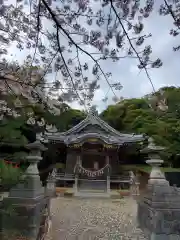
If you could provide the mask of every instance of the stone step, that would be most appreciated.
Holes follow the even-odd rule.
[[[79,184],[78,188],[80,189],[78,190],[96,190],[105,191],[107,189],[107,185],[104,183],[99,182],[95,183],[89,182],[85,182],[80,184]]]
[[[74,194],[74,197],[83,198],[110,198],[110,194],[105,193],[93,192],[78,192]]]
[[[83,192],[88,193],[86,192],[95,193],[106,193],[106,191],[105,190],[97,189],[79,189],[79,192]]]

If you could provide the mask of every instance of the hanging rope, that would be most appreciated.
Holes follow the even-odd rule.
[[[74,172],[77,173],[87,175],[85,176],[91,177],[102,176],[105,172],[106,169],[109,169],[109,164],[105,165],[104,167],[100,169],[95,171],[91,171],[86,169],[81,166],[83,165],[77,164],[75,167]]]

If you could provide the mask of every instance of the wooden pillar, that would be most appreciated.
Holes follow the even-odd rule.
[[[108,172],[107,177],[107,193],[110,194],[110,176]],[[106,155],[106,164],[109,164],[109,155]]]
[[[78,192],[78,175],[76,172],[75,177],[74,190],[75,194],[74,192],[75,196]],[[78,153],[76,157],[76,164],[82,164],[81,155]]]
[[[76,160],[77,165],[78,164],[82,164],[82,161],[80,153],[78,153]]]
[[[110,194],[110,177],[111,176],[107,175],[107,193]]]
[[[106,155],[106,164],[109,164],[109,155]]]
[[[78,177],[79,176],[75,175],[75,179],[74,188],[74,194],[76,195],[78,191]]]

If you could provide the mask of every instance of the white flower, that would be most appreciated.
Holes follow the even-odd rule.
[[[36,121],[35,122],[35,118],[31,117],[27,120],[27,124],[30,125],[35,125]]]
[[[41,117],[41,121],[37,121],[38,126],[44,126],[45,124],[45,120],[42,118]]]

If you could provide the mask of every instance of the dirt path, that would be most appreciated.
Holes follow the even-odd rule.
[[[134,240],[141,240],[145,239],[140,229],[136,228],[136,204],[134,200],[130,199],[125,199],[117,201],[110,200],[106,200],[84,199],[82,200],[74,199],[57,198],[52,200],[51,208],[52,216],[52,228],[50,234],[52,236],[47,239],[56,240],[112,240],[125,240],[129,239]]]

